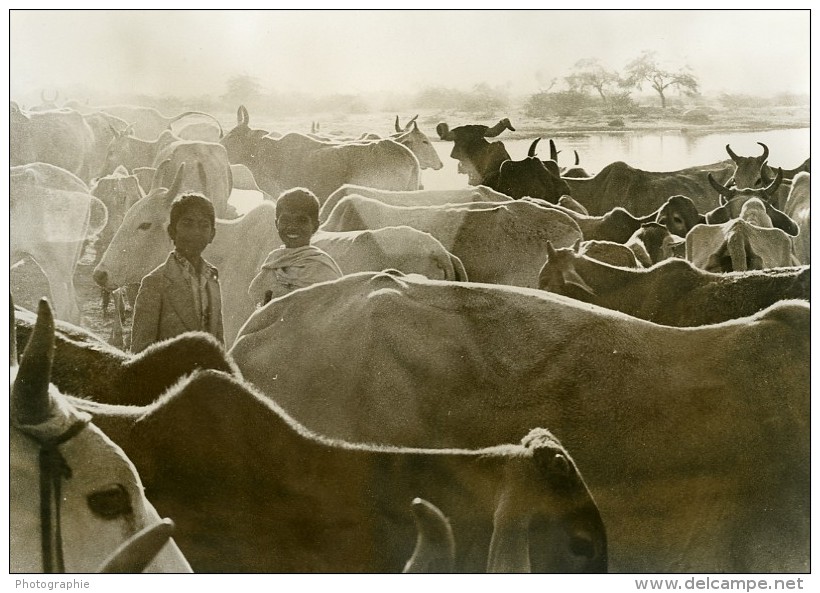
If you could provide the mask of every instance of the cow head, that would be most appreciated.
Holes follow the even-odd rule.
[[[737,188],[723,186],[714,179],[710,173],[708,177],[710,184],[720,195],[720,206],[705,215],[705,219],[708,224],[721,224],[739,216],[744,203],[752,198],[758,198],[766,205],[766,212],[771,220],[774,227],[782,230],[788,234],[794,236],[798,235],[798,228],[795,222],[772,204],[772,199],[781,183],[783,178],[782,169],[778,169],[776,177],[763,188]]]
[[[228,158],[231,164],[240,164],[249,165],[255,157],[260,140],[269,133],[265,130],[253,129],[249,128],[249,115],[247,110],[244,106],[240,105],[237,112],[237,125],[221,138],[220,142],[225,148],[228,154]]]
[[[699,213],[693,201],[687,197],[682,195],[670,196],[667,201],[657,212],[655,219],[656,222],[664,226],[674,235],[684,238],[691,228],[697,224],[706,224],[705,216]]]
[[[437,125],[437,132],[442,140],[454,142],[454,147],[449,155],[459,161],[458,172],[467,174],[471,185],[482,185],[488,177],[498,171],[502,162],[511,159],[503,143],[489,143],[484,138],[495,137],[506,129],[515,131],[508,118],[504,118],[492,127],[481,125],[470,125],[460,126],[450,130],[448,124],[443,122]]]
[[[569,185],[560,177],[558,166],[554,161],[541,161],[535,155],[535,148],[539,139],[535,139],[529,150],[528,157],[520,161],[507,160],[500,165],[497,179],[489,184],[492,188],[516,199],[527,197],[539,198],[551,203],[555,204],[561,196],[570,193]]]
[[[141,481],[133,465],[120,448],[89,421],[89,415],[78,411],[50,382],[54,351],[54,319],[47,301],[39,303],[37,320],[18,365],[16,354],[14,307],[10,302],[10,375],[10,564],[12,572],[77,572],[142,570],[156,555],[148,570],[156,572],[190,572],[190,566],[174,543],[168,544],[168,522],[157,533],[152,530],[161,522],[155,509],[145,498]],[[44,531],[42,510],[45,503],[60,510],[51,514]],[[144,528],[152,532],[148,542]],[[128,539],[137,533],[139,541]]]
[[[761,187],[762,181],[761,174],[761,170],[769,167],[766,163],[769,153],[769,149],[764,143],[757,142],[763,149],[762,155],[755,157],[751,157],[739,156],[731,149],[728,143],[725,149],[735,164],[735,170],[727,185],[739,188],[756,188]]]
[[[547,241],[547,259],[540,271],[538,283],[539,289],[567,296],[581,300],[588,301],[590,296],[596,296],[595,292],[580,275],[576,269],[576,263],[580,258],[579,252],[581,240],[577,240],[572,248],[563,248],[555,249],[551,242]]]
[[[399,125],[399,118],[397,115],[395,122],[396,134],[392,135],[391,138],[409,148],[417,158],[422,169],[428,169],[439,170],[444,166],[426,134],[420,131],[416,122],[417,115],[407,123],[403,129]]]

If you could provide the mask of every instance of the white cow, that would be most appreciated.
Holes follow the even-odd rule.
[[[810,172],[801,172],[794,177],[784,208],[784,213],[797,223],[800,233],[793,239],[794,251],[797,260],[802,264],[810,264],[811,255],[810,228]]]
[[[430,190],[396,191],[378,189],[359,185],[345,184],[331,194],[321,206],[319,218],[320,222],[325,222],[336,204],[343,198],[350,195],[357,195],[373,199],[389,205],[400,206],[437,206],[449,204],[511,202],[511,197],[481,185],[461,189],[449,190]]]
[[[58,318],[74,323],[80,323],[80,313],[73,282],[74,273],[82,252],[84,240],[96,234],[107,224],[107,213],[105,205],[90,193],[85,183],[72,173],[48,163],[33,163],[10,168],[10,266],[29,256],[37,263],[47,278]]]
[[[225,342],[230,345],[241,326],[254,310],[255,304],[247,292],[253,278],[258,272],[268,253],[282,245],[275,228],[275,206],[266,200],[239,219],[230,220],[217,219],[215,240],[204,250],[203,257],[218,268],[223,300],[222,306]],[[368,232],[336,233],[317,233],[312,242],[336,258],[343,272],[375,271],[392,268],[409,273],[419,273],[435,279],[466,280],[463,265],[432,236],[408,227],[400,227]],[[173,195],[163,194],[142,199],[130,209],[94,273],[95,280],[105,288],[113,289],[141,281],[144,276],[163,262],[174,247],[166,231]]]
[[[157,512],[145,497],[142,484],[134,466],[121,449],[95,426],[87,413],[77,411],[49,381],[54,343],[54,321],[47,300],[40,303],[37,322],[18,365],[15,345],[13,309],[11,321],[10,359],[9,528],[9,566],[12,573],[66,572],[71,573],[142,570],[141,566],[130,565],[122,558],[112,560],[111,556],[121,545],[133,543],[132,536],[145,536],[145,529],[165,528]],[[191,572],[190,565],[173,541],[168,541],[166,535],[151,544],[152,551],[142,550],[146,572]]]

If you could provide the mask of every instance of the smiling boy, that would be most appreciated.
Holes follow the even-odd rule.
[[[248,292],[258,306],[263,305],[273,298],[287,294],[293,290],[321,282],[338,278],[343,275],[338,266],[331,256],[319,248],[309,243],[319,226],[319,200],[311,191],[303,188],[296,188],[283,193],[276,202],[276,214],[275,223],[278,234],[284,245],[270,252],[258,273],[251,283]]]
[[[175,246],[165,262],[143,278],[134,305],[131,344],[131,352],[140,352],[152,343],[194,330],[207,331],[223,342],[223,329],[221,309],[221,294],[217,269],[202,258],[202,253],[215,236],[215,217],[213,203],[203,195],[195,193],[187,193],[173,199],[167,231]]]

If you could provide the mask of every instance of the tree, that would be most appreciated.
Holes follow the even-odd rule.
[[[662,107],[666,109],[666,100],[665,91],[672,85],[690,96],[698,93],[698,80],[687,65],[676,71],[666,69],[658,63],[655,52],[645,51],[625,67],[625,77],[622,86],[640,88],[647,81],[660,96]]]
[[[231,105],[246,105],[254,103],[262,95],[262,88],[257,78],[247,75],[239,75],[231,77],[227,82],[227,92],[222,98]]]
[[[607,102],[607,94],[612,87],[620,83],[620,76],[615,72],[606,70],[597,59],[582,59],[575,63],[573,73],[565,78],[570,90],[584,91],[586,89],[593,89],[597,91],[603,101]]]

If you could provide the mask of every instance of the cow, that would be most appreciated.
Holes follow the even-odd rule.
[[[432,235],[451,253],[460,259],[471,282],[485,282],[535,287],[538,273],[546,255],[546,241],[568,247],[582,237],[579,227],[567,214],[553,209],[542,208],[526,201],[514,201],[502,203],[447,206],[405,207],[393,206],[352,194],[342,199],[332,211],[328,219],[320,228],[329,231],[348,231],[407,225]]]
[[[218,143],[224,135],[221,124],[215,119],[216,127],[213,122],[195,121],[180,126],[176,133],[178,137],[184,140],[194,141],[213,142]]]
[[[54,320],[47,300],[39,303],[37,320],[18,364],[13,309],[11,302],[10,337],[9,526],[9,568],[12,573],[86,573],[98,570],[106,571],[191,572],[190,566],[174,541],[168,539],[170,522],[161,522],[158,512],[145,497],[142,483],[133,465],[120,448],[91,423],[88,415],[76,409],[49,381],[53,354]],[[148,545],[150,549],[136,550],[140,558],[133,558],[133,550],[112,556],[121,544],[133,544],[132,536],[145,536],[144,528],[154,532],[153,541],[137,543],[139,548]]]
[[[104,164],[98,176],[105,176],[110,174],[120,165],[124,166],[130,174],[140,167],[157,167],[156,158],[158,153],[168,146],[180,140],[169,130],[165,130],[153,141],[144,140],[133,135],[133,129],[130,125],[124,130],[115,132],[108,146]],[[146,193],[151,189],[144,186]]]
[[[706,272],[681,259],[665,261],[648,269],[627,269],[599,261],[573,248],[551,249],[539,276],[539,288],[664,325],[683,327],[712,324],[752,315],[780,300],[810,298],[810,267],[779,269],[721,274]]]
[[[406,123],[404,127],[400,127],[399,116],[397,115],[395,121],[395,133],[389,137],[410,149],[418,160],[421,169],[428,169],[439,170],[443,168],[443,164],[435,148],[431,143],[427,135],[420,131],[416,121],[418,115],[415,116]]]
[[[99,199],[106,207],[108,215],[106,226],[98,233],[94,244],[95,252],[95,261],[99,260],[112,239],[114,234],[121,224],[127,210],[145,195],[136,176],[128,174],[124,167],[119,167],[110,175],[93,180],[89,189],[91,194]]]
[[[399,206],[424,206],[484,202],[502,202],[511,201],[510,197],[482,185],[462,189],[399,191],[383,190],[350,184],[345,184],[332,193],[321,206],[319,217],[320,223],[325,222],[336,204],[344,197],[350,195],[357,195],[377,200],[384,203]]]
[[[624,244],[607,241],[586,240],[581,242],[578,248],[578,253],[595,260],[607,263],[614,266],[633,268],[640,267],[633,251]]]
[[[164,131],[171,130],[173,124],[189,116],[200,116],[212,119],[221,131],[221,125],[218,120],[208,113],[194,110],[186,111],[175,116],[169,117],[162,115],[157,109],[150,107],[127,105],[94,106],[93,111],[101,111],[117,117],[129,123],[135,136],[143,140],[152,141],[156,140]],[[89,111],[87,105],[84,110]]]
[[[412,552],[415,527],[408,505],[416,496],[434,501],[448,516],[458,546],[454,569],[458,572],[508,571],[563,572],[599,572],[607,570],[606,532],[594,502],[568,452],[545,428],[526,431],[519,444],[469,450],[429,450],[346,443],[313,434],[245,381],[211,370],[195,373],[149,407],[113,406],[82,400],[73,400],[132,458],[157,509],[173,518],[177,526],[175,537],[196,572],[277,573],[401,572]]]
[[[492,127],[476,124],[459,126],[451,130],[445,121],[438,124],[436,130],[441,140],[455,142],[450,157],[458,161],[458,172],[467,174],[469,185],[487,185],[495,189],[495,178],[502,163],[511,158],[502,142],[487,142],[486,138],[496,137],[505,130],[516,131],[509,119],[505,117]]]
[[[756,198],[762,201],[765,206],[766,213],[770,219],[773,226],[792,236],[798,235],[798,229],[795,222],[772,204],[773,196],[781,184],[783,176],[782,170],[778,170],[777,176],[762,188],[741,188],[729,187],[718,182],[709,174],[708,178],[709,182],[720,195],[720,205],[705,214],[705,222],[710,225],[717,225],[738,217],[743,206],[749,199]]]
[[[236,210],[228,202],[233,185],[232,172],[226,149],[220,143],[179,140],[164,147],[156,154],[153,165],[157,168],[150,188],[169,187],[181,164],[186,164],[185,173],[181,182],[180,192],[192,191],[202,193],[213,202],[216,218],[236,218]]]
[[[268,254],[283,244],[275,231],[275,205],[265,200],[241,218],[230,220],[217,219],[215,237],[202,256],[219,269],[223,300],[222,307],[225,343],[230,344],[241,326],[254,310],[255,304],[246,291]],[[430,275],[436,279],[463,280],[469,277],[461,263],[433,237],[423,232],[407,228],[391,228],[376,231],[353,233],[318,233],[313,243],[339,259],[344,273],[391,268]],[[146,197],[129,210],[120,228],[93,273],[94,280],[103,288],[113,289],[140,282],[143,277],[163,262],[173,247],[166,230],[172,200],[175,192]]]
[[[676,246],[679,250],[685,239],[677,238],[672,235],[666,226],[656,222],[648,222],[642,224],[624,244],[633,252],[637,262],[646,269],[664,260],[675,256]]]
[[[691,230],[685,240],[685,258],[699,268],[712,272],[744,271],[789,266],[799,263],[794,260],[791,237],[780,229],[759,226],[742,218],[735,218],[721,224],[698,225]],[[752,203],[759,202],[757,210],[765,215],[763,204],[754,197]],[[748,211],[749,207],[743,206]]]
[[[221,143],[227,150],[231,164],[244,164],[251,170],[259,187],[271,196],[277,196],[289,188],[304,187],[311,190],[322,202],[335,190],[347,182],[384,189],[411,190],[419,189],[420,170],[418,160],[409,149],[390,139],[361,143],[338,144],[316,141],[303,134],[289,133],[279,138],[260,136],[250,129],[246,118],[226,134]]]
[[[61,108],[57,103],[59,96],[59,91],[55,89],[54,97],[50,99],[45,97],[45,90],[43,89],[40,94],[41,103],[30,108],[29,111],[34,112],[39,112],[57,110]]]
[[[524,425],[547,425],[577,460],[607,526],[610,571],[619,572],[784,572],[808,570],[810,533],[810,306],[804,301],[781,301],[751,317],[694,328],[667,327],[535,289],[474,283],[462,284],[384,272],[355,274],[288,294],[253,313],[230,350],[243,376],[310,430],[350,441],[433,447],[477,447],[511,441]]]
[[[784,208],[784,214],[795,221],[799,231],[793,242],[794,253],[798,261],[802,264],[810,264],[811,255],[810,230],[810,173],[801,172],[794,177]]]
[[[577,150],[574,150],[574,162],[573,166],[567,167],[560,167],[560,175],[564,177],[581,178],[587,178],[592,176],[580,165],[580,159]],[[555,143],[553,139],[549,139],[550,153],[550,160],[558,164],[558,155],[561,151],[556,149]]]
[[[94,333],[73,324],[57,320],[55,325],[54,356],[51,371],[51,383],[62,392],[104,403],[127,405],[148,405],[183,377],[199,369],[213,369],[239,376],[238,369],[215,338],[206,332],[191,332],[152,345],[136,355],[129,354],[106,343]],[[29,340],[36,321],[36,314],[20,307],[15,307],[15,327],[18,351],[22,349]]]
[[[756,188],[767,185],[769,181],[764,179],[773,177],[776,173],[767,161],[769,150],[765,143],[757,142],[763,149],[762,155],[755,157],[738,156],[731,148],[729,144],[726,145],[726,151],[734,162],[736,169],[732,177],[724,185],[740,188]],[[799,173],[810,170],[810,158],[794,169],[783,170],[783,183],[773,194],[774,206],[782,211],[792,179]]]
[[[568,184],[560,175],[560,171],[556,162],[551,160],[545,161],[540,160],[535,154],[535,149],[540,137],[531,144],[525,159],[516,162],[510,159],[500,163],[495,175],[488,177],[487,183],[494,189],[510,196],[514,199],[520,199],[525,197],[542,199],[551,203],[557,203],[560,196],[569,194],[571,190]]]
[[[72,173],[53,165],[40,162],[11,167],[9,189],[10,266],[29,256],[34,260],[47,278],[57,317],[75,323],[80,323],[80,313],[74,286],[74,274],[82,252],[85,240],[97,234],[107,223],[107,213],[105,205],[90,193],[85,183]]]
[[[46,163],[62,168],[87,182],[95,172],[89,169],[89,159],[95,144],[94,132],[80,113],[65,109],[39,112],[25,112],[12,100],[10,106],[9,135],[9,148],[10,166],[16,166],[39,162]]]

